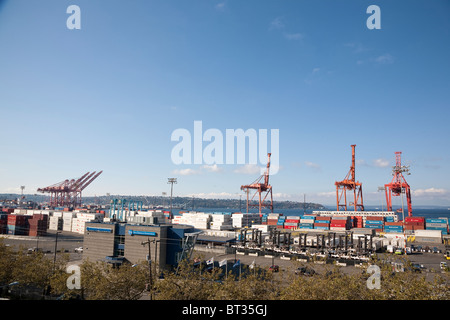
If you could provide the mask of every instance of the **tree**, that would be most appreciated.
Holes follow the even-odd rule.
[[[114,267],[108,263],[99,261],[93,262],[86,260],[81,265],[81,284],[84,297],[89,300],[136,300],[142,297],[146,287],[148,267],[146,261],[136,265],[125,263],[118,267]]]

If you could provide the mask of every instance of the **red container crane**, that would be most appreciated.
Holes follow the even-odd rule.
[[[392,196],[402,196],[402,192],[406,194],[407,205],[408,211],[408,216],[410,217],[412,216],[411,193],[409,184],[406,181],[402,173],[409,175],[409,166],[402,166],[401,161],[401,156],[402,152],[395,152],[396,161],[396,165],[394,166],[392,171],[393,177],[392,181],[389,184],[385,184],[385,190],[387,206],[387,211],[392,211]]]
[[[50,193],[50,201],[49,205],[53,207],[77,207],[81,206],[82,198],[82,191],[98,177],[103,171],[97,172],[88,172],[81,177],[77,179],[67,179],[63,181],[53,185],[46,187],[42,188],[38,188],[37,191],[43,193]]]
[[[337,211],[341,210],[348,211],[348,206],[354,206],[354,211],[364,211],[363,199],[362,192],[362,183],[355,180],[355,149],[356,145],[351,145],[352,149],[352,164],[349,171],[344,180],[335,182],[336,188]],[[347,191],[353,191],[353,204],[351,201],[347,206]]]
[[[268,160],[265,173],[256,180],[251,184],[247,185],[242,185],[240,190],[244,190],[247,194],[247,214],[249,210],[249,208],[258,207],[260,215],[263,208],[270,208],[271,212],[273,212],[273,206],[272,187],[269,183],[269,175],[270,161],[271,153],[268,153]],[[258,204],[251,203],[258,193]],[[249,190],[255,190],[251,198],[249,198]],[[268,197],[270,199],[270,203],[269,201]],[[260,181],[263,180],[263,182]]]

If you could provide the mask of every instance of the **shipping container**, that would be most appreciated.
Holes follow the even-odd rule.
[[[332,216],[332,220],[350,220],[350,216]]]
[[[330,221],[331,219],[331,217],[327,216],[318,216],[314,219],[317,221]]]
[[[426,227],[427,229],[432,227],[435,228],[446,228],[447,226],[447,224],[445,223],[426,223]]]
[[[314,229],[323,230],[329,230],[329,226],[314,226]]]
[[[329,223],[325,222],[315,222],[314,225],[314,227],[329,227]]]
[[[365,218],[367,222],[367,220],[374,221],[384,221],[384,217],[382,216],[366,216]]]
[[[423,217],[405,217],[405,222],[422,222],[422,224],[425,220],[425,218]]]
[[[331,226],[331,224],[329,230],[334,231],[344,231],[348,229],[345,227],[343,227]]]
[[[385,222],[384,225],[387,226],[401,226],[404,224],[401,222]]]
[[[444,218],[428,218],[425,220],[426,224],[431,223],[444,223],[448,224],[448,220]]]
[[[339,226],[344,226],[348,224],[347,220],[333,220],[335,219],[331,220],[330,224],[332,225]]]
[[[308,227],[312,228],[314,224],[315,223],[300,223],[299,226]]]

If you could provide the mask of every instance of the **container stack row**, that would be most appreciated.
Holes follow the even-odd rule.
[[[195,228],[202,229],[208,229],[210,228],[210,224],[212,219],[211,214],[207,213],[199,212],[186,212],[181,215],[175,215],[173,218],[172,223],[177,224],[182,224],[191,225]]]
[[[236,228],[250,227],[254,224],[267,224],[267,222],[268,216],[266,215],[261,216],[260,214],[256,213],[233,213],[231,216],[232,222],[232,226]]]
[[[48,221],[49,216],[45,214],[33,214],[32,218],[28,219],[28,223],[29,227],[28,234],[30,236],[45,236],[47,232],[49,220]]]
[[[232,220],[231,215],[230,213],[215,213],[211,215],[212,219],[210,225],[210,229],[213,230],[232,230],[233,228]]]
[[[442,218],[427,218],[425,221],[425,228],[428,230],[440,230],[444,236],[449,234],[449,223],[448,218],[444,217]]]

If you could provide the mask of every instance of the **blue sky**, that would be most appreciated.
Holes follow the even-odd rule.
[[[26,186],[25,193],[92,171],[103,170],[103,174],[85,190],[84,195],[124,194],[155,195],[170,191],[167,177],[178,177],[175,195],[206,197],[239,197],[241,185],[250,183],[260,175],[254,165],[174,165],[170,153],[177,143],[171,140],[172,131],[183,127],[193,134],[194,121],[202,121],[204,131],[212,127],[225,134],[226,129],[279,129],[279,171],[271,180],[275,200],[306,200],[327,204],[335,204],[335,181],[344,179],[351,164],[351,144],[356,144],[356,178],[363,183],[364,203],[379,205],[382,199],[376,188],[390,181],[395,151],[402,151],[403,163],[411,166],[411,175],[406,178],[413,191],[413,204],[431,204],[450,205],[450,127],[448,123],[450,112],[450,3],[446,1],[370,1],[356,0],[324,1],[215,0],[101,1],[42,1],[2,0],[0,4],[0,80],[1,140],[0,193],[19,192],[21,184]],[[68,5],[77,4],[81,10],[81,30],[69,30],[66,25]],[[368,5],[379,5],[381,12],[381,29],[369,30],[366,25]]]

